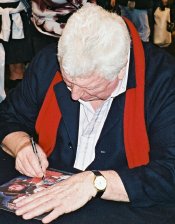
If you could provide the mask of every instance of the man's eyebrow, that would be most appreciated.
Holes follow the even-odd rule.
[[[74,84],[82,88],[91,89],[95,89],[99,87],[99,84],[94,85],[94,83],[91,83],[89,85],[85,84],[82,85],[73,80],[70,80],[66,77],[64,77],[64,81],[70,84],[73,84],[74,86]],[[90,85],[92,84],[92,86]]]

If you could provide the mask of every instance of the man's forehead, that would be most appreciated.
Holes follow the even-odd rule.
[[[88,84],[92,84],[98,82],[98,83],[102,81],[106,81],[105,80],[107,81],[104,77],[94,73],[90,74],[82,76],[70,76],[66,74],[63,74],[63,79],[65,79],[65,80],[74,84],[83,84],[81,85]]]

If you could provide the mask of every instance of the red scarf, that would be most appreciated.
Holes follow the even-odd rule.
[[[136,88],[128,89],[126,92],[126,96],[124,112],[124,138],[125,150],[128,164],[129,168],[133,168],[138,166],[145,165],[149,162],[149,145],[147,133],[145,124],[144,111],[144,94],[145,72],[145,60],[143,47],[139,36],[134,26],[128,19],[124,18],[125,21],[129,29],[132,38],[134,54],[135,64]],[[48,90],[36,122],[36,131],[39,136],[39,143],[48,156],[54,148],[56,140],[57,132],[60,120],[62,115],[61,114],[56,98],[53,88],[54,85],[62,81],[61,73],[57,72]]]

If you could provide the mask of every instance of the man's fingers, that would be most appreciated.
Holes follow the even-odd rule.
[[[65,213],[63,208],[61,207],[63,206],[58,206],[60,207],[57,207],[42,219],[42,222],[45,223],[49,223]]]
[[[26,166],[25,166],[27,170],[30,169],[31,171],[34,175],[34,176],[38,177],[42,177],[43,176],[43,172],[42,167],[41,167],[39,162],[38,159],[34,153],[32,153],[32,158],[28,158],[30,157],[26,156],[27,163]]]
[[[41,153],[39,155],[41,159],[41,162],[42,170],[45,174],[47,167],[48,169],[49,164],[46,156],[45,153],[44,154],[42,150]]]
[[[45,154],[39,146],[37,144],[38,153],[37,155],[34,153],[31,145],[28,145],[23,149],[19,151],[16,157],[16,168],[22,173],[28,176],[34,177],[42,177],[44,173],[45,173],[48,166],[48,163],[47,158]]]
[[[36,176],[36,172],[35,171],[31,165],[31,164],[30,160],[33,162],[33,158],[31,158],[29,161],[28,156],[19,155],[16,160],[17,163],[20,164],[20,168],[21,167],[24,174],[28,176],[32,177]]]
[[[49,196],[47,197],[42,197],[38,198],[31,203],[25,204],[25,206],[21,206],[20,208],[17,208],[16,213],[18,215],[23,215],[27,214],[28,218],[32,218],[39,215],[51,210],[53,205],[50,203],[48,202],[52,199]]]
[[[35,171],[36,175],[36,176],[41,177],[42,177],[44,173],[45,173],[47,168],[49,164],[45,153],[43,151],[39,146],[40,145],[36,145],[37,150],[37,152],[38,150],[37,155],[33,152],[34,158],[33,156],[33,161],[30,162],[31,164],[31,165]],[[28,157],[26,158],[30,161],[32,159]]]
[[[21,163],[19,159],[16,159],[15,165],[15,169],[18,171],[22,174],[24,174],[23,168]]]
[[[53,185],[54,186],[52,186],[48,188],[43,189],[43,190],[31,195],[29,196],[31,197],[27,197],[23,200],[22,200],[19,202],[15,200],[14,202],[18,204],[16,204],[17,207],[21,207],[26,204],[31,203],[32,203],[36,200],[40,200],[40,202],[42,198],[46,198],[49,197],[50,194],[51,196],[49,199],[53,197],[54,199],[56,194],[58,199],[58,195],[59,193],[62,198],[64,194],[64,188],[57,186],[57,187]]]
[[[33,173],[26,169],[23,165],[23,164],[19,158],[17,158],[16,161],[16,168],[20,173],[30,177],[36,176],[34,174],[34,171]]]
[[[61,204],[62,198],[57,198],[57,202],[55,202],[55,197],[52,195],[45,197],[41,197],[33,201],[33,203],[29,203],[24,206],[21,207],[16,210],[16,215],[22,215],[24,219],[30,219],[34,217],[38,216],[47,212],[49,212],[56,208],[58,208],[58,212],[55,215],[57,214],[57,216],[65,213],[65,209],[63,205],[62,207]],[[57,217],[55,216],[54,216],[55,218]],[[51,216],[52,218],[52,215]]]

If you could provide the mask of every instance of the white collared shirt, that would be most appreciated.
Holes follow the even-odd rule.
[[[129,53],[128,60],[128,61],[123,79],[119,80],[117,87],[108,99],[104,101],[103,105],[95,111],[89,102],[85,102],[81,100],[79,100],[80,104],[80,115],[78,139],[78,143],[75,162],[74,164],[74,168],[84,171],[93,161],[95,158],[95,147],[98,140],[101,132],[109,111],[114,98],[115,97],[122,93],[126,91],[128,77],[129,61],[130,55]]]

